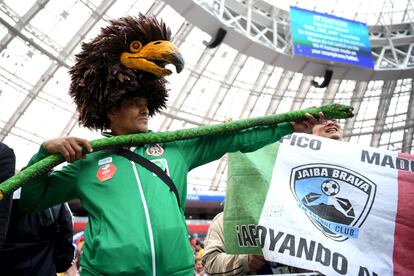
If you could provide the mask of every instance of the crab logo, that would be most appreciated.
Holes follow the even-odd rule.
[[[358,238],[360,229],[367,217],[374,201],[376,192],[376,184],[364,176],[356,172],[344,167],[327,164],[308,164],[292,168],[290,180],[290,188],[299,206],[304,212],[315,226],[318,229],[326,236],[336,241],[344,241],[350,238]]]

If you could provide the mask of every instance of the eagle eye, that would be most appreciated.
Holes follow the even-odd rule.
[[[130,51],[134,53],[134,52],[138,52],[142,47],[142,43],[139,41],[132,41],[130,44]]]

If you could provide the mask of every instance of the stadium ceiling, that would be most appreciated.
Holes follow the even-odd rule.
[[[150,128],[155,131],[175,130],[222,122],[226,118],[244,118],[288,111],[333,102],[351,104],[357,116],[344,122],[345,139],[350,142],[392,150],[413,153],[414,116],[413,51],[413,29],[414,13],[412,0],[399,0],[365,1],[356,0],[316,1],[213,1],[198,1],[110,0],[28,0],[24,1],[0,0],[0,140],[12,147],[17,154],[17,168],[22,169],[43,141],[58,136],[79,136],[90,140],[100,138],[100,134],[77,126],[76,108],[67,93],[70,80],[67,70],[74,62],[74,54],[79,51],[81,41],[89,41],[111,19],[126,15],[153,14],[167,23],[172,30],[175,42],[186,59],[186,67],[182,73],[168,77],[170,93],[167,109],[150,121]],[[367,71],[353,67],[334,64],[318,63],[312,60],[292,56],[288,13],[289,5],[317,11],[367,23],[369,27],[375,70]],[[196,169],[189,175],[189,192],[205,190],[222,191],[226,188],[226,156],[220,160]],[[214,48],[207,47],[204,42],[211,42],[220,27],[228,32],[222,43]],[[333,69],[334,75],[328,86],[323,88],[313,86],[312,81],[322,82],[323,71]],[[274,2],[284,6],[271,6]]]
[[[242,53],[254,57],[263,61],[291,71],[300,72],[307,75],[323,76],[326,69],[333,70],[333,78],[353,80],[390,80],[414,76],[414,22],[406,22],[390,25],[375,25],[369,27],[369,31],[372,54],[375,66],[374,70],[370,70],[328,62],[312,59],[306,59],[300,56],[293,56],[289,11],[271,5],[272,1],[263,1],[257,0],[243,1],[231,0],[213,1],[209,0],[183,1],[166,0],[166,2],[194,25],[214,36],[219,28],[226,30],[226,35],[222,41]],[[407,12],[402,20],[408,19],[411,13]],[[413,4],[409,1],[406,1],[406,8]],[[351,19],[360,18],[355,13]],[[326,7],[320,9],[325,12]],[[336,14],[334,9],[331,13]],[[316,11],[318,7],[313,7]]]

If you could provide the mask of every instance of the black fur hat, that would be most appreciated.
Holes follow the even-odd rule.
[[[69,93],[74,100],[79,114],[79,123],[90,129],[109,129],[109,122],[107,116],[107,112],[116,107],[120,106],[123,100],[136,97],[142,97],[147,99],[150,116],[166,107],[167,93],[165,76],[172,72],[163,67],[170,62],[175,65],[179,73],[183,69],[184,63],[181,56],[171,43],[171,33],[169,28],[161,21],[152,16],[145,16],[141,14],[137,17],[125,17],[111,21],[109,26],[101,29],[101,33],[89,43],[83,43],[81,52],[76,55],[76,64],[70,69],[71,81]],[[167,53],[157,48],[162,44],[168,48]],[[121,55],[125,57],[126,63],[121,62]],[[135,65],[135,63],[145,64],[145,66]]]

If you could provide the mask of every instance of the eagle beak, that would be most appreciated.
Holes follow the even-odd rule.
[[[141,70],[147,72],[152,73],[158,76],[166,76],[172,74],[171,70],[164,68],[168,64],[173,64],[175,67],[178,74],[183,70],[184,65],[184,61],[182,56],[179,52],[177,47],[169,41],[159,40],[157,41],[153,41],[147,44],[138,51],[133,53],[129,52],[125,52],[121,54],[120,60],[123,65],[128,68],[132,69]]]

